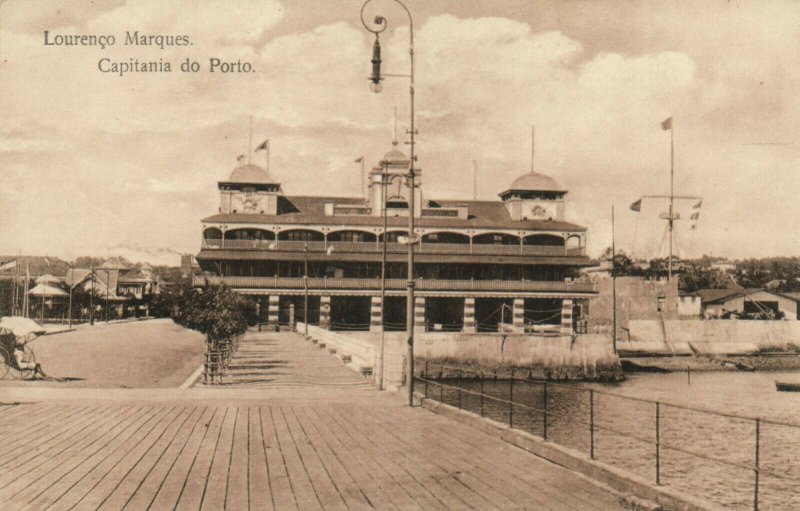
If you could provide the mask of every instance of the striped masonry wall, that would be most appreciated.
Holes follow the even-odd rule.
[[[378,296],[371,296],[370,319],[370,332],[379,332],[383,331],[382,297]]]
[[[465,297],[464,304],[464,314],[463,331],[466,333],[476,333],[477,329],[475,321],[475,297]]]
[[[524,331],[524,299],[520,298],[514,298],[513,303],[513,320],[512,326],[514,332],[523,333]]]
[[[279,321],[279,303],[280,297],[277,295],[270,295],[268,299],[268,322],[271,324],[277,324]]]
[[[320,327],[328,329],[330,328],[330,311],[331,295],[321,295],[320,298]]]
[[[425,330],[425,297],[415,297],[414,312],[414,330],[424,332]]]
[[[565,299],[562,301],[561,322],[561,335],[572,335],[573,331],[573,322],[572,318],[573,300],[571,299]]]

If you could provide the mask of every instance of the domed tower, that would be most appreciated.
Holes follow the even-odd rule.
[[[409,192],[405,177],[408,173],[410,158],[397,148],[397,141],[392,141],[392,148],[384,155],[379,164],[370,171],[369,188],[370,203],[372,207],[372,214],[379,217],[382,213],[383,204],[382,189],[382,181],[385,168],[387,186],[386,191],[386,199],[387,215],[392,216],[397,216],[408,209]],[[414,200],[416,217],[421,216],[422,206],[421,181],[421,172],[420,168],[415,168],[415,193]]]
[[[218,183],[220,194],[220,214],[256,214],[277,215],[277,208],[278,196],[281,192],[280,184],[271,178],[263,168],[253,164],[245,164],[235,168],[228,179]]]
[[[563,221],[565,212],[565,196],[567,191],[550,176],[534,172],[530,172],[520,176],[513,181],[507,190],[499,194],[513,220],[552,220]]]

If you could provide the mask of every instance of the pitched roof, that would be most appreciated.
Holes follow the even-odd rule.
[[[325,216],[324,211],[324,202],[334,202],[338,205],[364,205],[364,199],[348,197],[290,196],[280,196],[277,215],[243,214],[219,214],[204,218],[204,222],[279,224],[344,224],[374,226],[383,225],[381,216],[363,215],[345,215]],[[516,221],[512,220],[504,204],[498,201],[431,200],[430,202],[444,208],[451,208],[464,205],[468,208],[468,219],[462,219],[455,217],[432,217],[426,216],[416,219],[416,225],[420,227],[485,228],[538,230],[552,230],[581,232],[585,231],[586,227],[571,223],[558,221],[528,220]],[[390,217],[386,220],[390,226],[405,226],[408,222],[407,217]]]
[[[701,301],[703,304],[721,301],[739,293],[744,289],[740,287],[740,288],[707,289],[698,289],[695,293],[701,297]]]

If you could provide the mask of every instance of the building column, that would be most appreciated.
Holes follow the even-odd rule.
[[[573,335],[573,320],[572,316],[573,308],[573,299],[565,299],[562,301],[561,320],[561,335]]]
[[[463,332],[468,333],[476,333],[477,329],[475,321],[475,297],[465,297],[464,305],[464,309]]]
[[[277,325],[279,322],[279,303],[280,297],[277,295],[269,295],[268,300],[268,323],[271,325]]]
[[[425,297],[415,297],[414,310],[414,324],[413,326],[415,334],[418,333],[425,333]]]
[[[382,332],[384,327],[383,322],[383,310],[382,298],[379,296],[371,296],[370,319],[370,332]]]
[[[513,302],[512,313],[512,331],[516,333],[524,333],[524,298],[514,298]]]
[[[320,318],[320,327],[326,329],[330,329],[330,309],[331,295],[324,295],[320,297],[320,310],[319,314]]]

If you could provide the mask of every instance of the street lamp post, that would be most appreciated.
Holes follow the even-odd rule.
[[[95,288],[95,269],[93,266],[91,269],[91,283],[90,306],[90,325],[93,326],[95,318],[94,302]]]
[[[304,245],[304,335],[308,337],[308,300],[309,296],[308,275],[308,245],[307,241]]]
[[[409,406],[413,406],[414,376],[414,291],[415,287],[414,268],[414,254],[413,247],[416,240],[414,235],[415,187],[415,137],[416,133],[415,122],[414,54],[414,42],[413,19],[407,7],[399,0],[394,0],[407,13],[409,24],[409,45],[410,71],[408,75],[393,75],[387,74],[383,76],[397,76],[409,78],[410,82],[409,90],[410,100],[410,128],[407,132],[410,136],[410,154],[409,169],[407,177],[408,201],[408,258],[406,326],[407,334],[406,376],[407,398]],[[364,8],[373,0],[366,0],[361,9],[361,21],[367,31],[375,34],[373,49],[371,85],[372,92],[379,93],[382,89],[381,64],[379,34],[387,29],[388,24],[384,16],[377,15],[374,19],[375,28],[370,27],[364,19]]]

